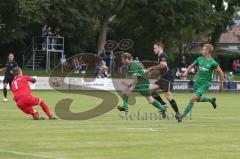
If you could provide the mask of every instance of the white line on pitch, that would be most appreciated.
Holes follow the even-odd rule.
[[[145,131],[158,131],[156,129],[150,128],[118,128],[121,130],[132,130]]]
[[[19,155],[23,156],[27,156],[41,158],[56,159],[66,159],[68,158],[59,157],[55,157],[43,155],[36,154],[30,153],[20,152],[14,151],[4,150],[0,150],[0,152],[5,153]]]

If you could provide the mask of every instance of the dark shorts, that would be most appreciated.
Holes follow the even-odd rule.
[[[13,80],[13,77],[9,76],[5,76],[3,82],[5,84],[9,84],[10,88]]]
[[[162,79],[162,78],[158,80],[154,83],[157,85],[158,85],[159,89],[163,91],[165,93],[169,92],[173,92],[173,82],[169,81],[170,80]]]
[[[165,74],[161,76],[161,79],[167,80],[173,83],[174,79],[174,77],[171,71],[169,69]]]

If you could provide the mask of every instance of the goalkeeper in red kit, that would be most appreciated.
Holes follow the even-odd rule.
[[[43,120],[46,118],[40,117],[39,112],[34,109],[33,107],[37,105],[40,105],[43,110],[50,120],[53,120],[58,119],[52,115],[52,113],[47,105],[39,98],[35,97],[31,95],[31,90],[29,84],[29,82],[34,83],[36,82],[36,79],[28,76],[24,76],[22,75],[22,71],[20,67],[17,67],[13,68],[13,74],[14,78],[12,82],[12,90],[14,94],[14,98],[13,98],[17,105],[19,109],[21,109],[23,112],[32,116],[34,120]]]

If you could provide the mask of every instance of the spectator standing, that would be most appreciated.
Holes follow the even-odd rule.
[[[53,28],[49,27],[47,29],[47,36],[52,36],[53,34],[52,33],[52,29]]]
[[[233,60],[232,65],[232,70],[234,74],[237,72],[237,64],[236,60]]]
[[[47,30],[48,26],[49,25],[45,24],[42,29],[42,35],[43,37],[47,36]]]
[[[58,26],[53,33],[53,36],[58,37],[60,37],[60,28]]]
[[[180,63],[180,67],[182,72],[185,72],[188,66],[186,59],[186,57],[184,56],[182,56],[182,59]]]
[[[74,57],[73,61],[74,67],[74,73],[79,73],[80,69],[81,69],[80,64],[77,57]]]
[[[95,64],[95,65],[94,73],[95,77],[99,77],[98,76],[101,70],[101,64],[99,63],[101,63],[99,59],[98,59]]]
[[[52,36],[53,36],[52,39],[52,49],[54,50],[58,49],[57,45],[56,45],[58,40],[57,39],[59,36],[60,38],[60,29],[58,26],[53,33]]]
[[[227,87],[228,89],[232,89],[232,85],[233,83],[234,77],[232,72],[228,72],[230,73],[227,75]]]
[[[240,66],[240,60],[238,58],[236,61],[237,66]]]
[[[181,79],[181,73],[179,68],[178,67],[175,75],[176,80],[177,79]]]
[[[53,44],[52,46],[53,42],[53,39],[51,38],[47,38],[49,39],[48,44],[48,48],[49,50],[53,50]],[[50,36],[51,37],[53,35],[52,30],[51,26],[50,28],[49,26],[47,29],[47,36],[49,37]]]
[[[236,73],[240,73],[240,63],[239,59],[237,60],[236,61],[236,66],[237,64]]]
[[[86,71],[86,64],[82,56],[79,57],[79,63],[81,68],[80,69],[82,74],[83,72],[83,75]]]
[[[114,72],[115,64],[115,56],[113,51],[111,51],[109,55],[109,69],[110,73]]]
[[[64,53],[63,57],[61,57],[60,62],[61,65],[64,65],[66,62],[66,58]]]
[[[67,62],[65,54],[64,53],[63,57],[60,58],[60,63],[62,66],[65,71],[67,67]]]
[[[42,46],[42,50],[46,50],[46,48],[47,38],[46,38],[48,33],[47,32],[48,26],[49,25],[45,24],[42,29],[42,33],[43,41]]]

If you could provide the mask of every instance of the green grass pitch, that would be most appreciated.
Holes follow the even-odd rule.
[[[217,97],[218,108],[214,111],[209,103],[197,103],[194,107],[192,114],[192,120],[187,119],[182,123],[178,123],[174,120],[127,120],[123,119],[117,110],[115,109],[97,118],[83,121],[68,121],[60,119],[56,121],[33,121],[30,116],[27,116],[20,111],[12,100],[6,103],[0,103],[0,159],[7,159],[67,159],[140,159],[138,158],[156,159],[238,159],[240,155],[240,115],[239,93],[209,93],[208,96],[213,96]],[[71,110],[74,112],[84,111],[93,108],[101,99],[81,95],[67,94],[51,91],[34,91],[33,94],[42,98],[53,109],[57,102],[67,96],[73,99]],[[155,108],[148,104],[146,100],[142,97],[137,97],[137,103],[130,106],[130,113],[135,113],[139,111],[147,113],[156,112]],[[176,100],[182,112],[184,106],[188,101],[191,95],[190,93],[174,93]],[[45,115],[40,108],[36,108],[40,111],[41,115]],[[168,108],[168,112],[172,112],[172,108]],[[10,92],[9,98],[13,98]]]

